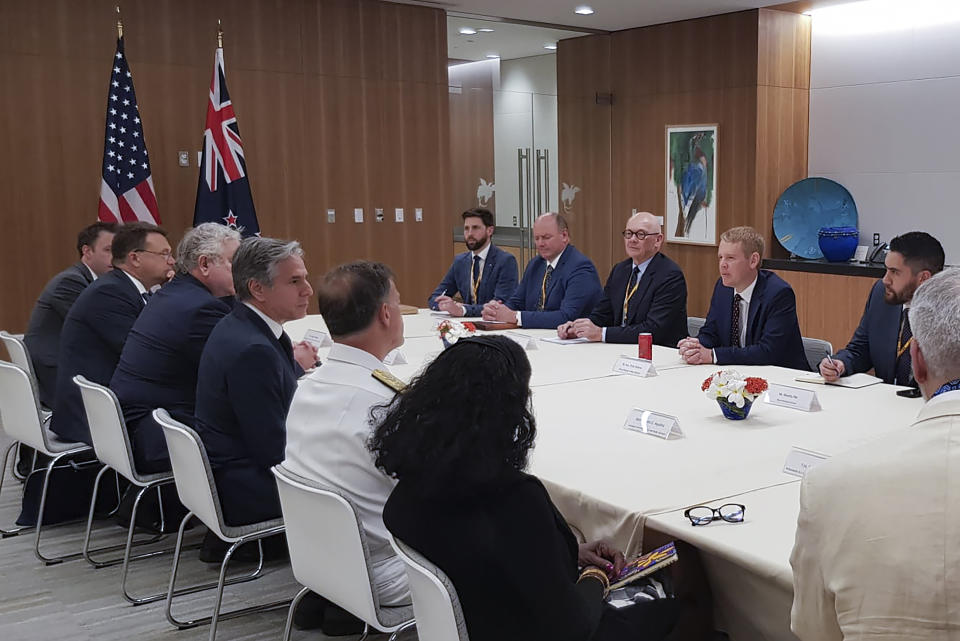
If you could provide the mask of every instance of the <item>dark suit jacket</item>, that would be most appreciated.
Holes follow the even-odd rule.
[[[62,329],[58,366],[55,409],[50,428],[64,439],[92,444],[80,393],[72,378],[79,373],[89,380],[102,385],[109,385],[128,334],[144,306],[143,299],[128,275],[120,269],[115,269],[100,277],[79,296],[67,316]]]
[[[720,278],[716,283],[708,315],[698,337],[703,346],[714,348],[718,365],[773,365],[809,371],[809,365],[804,352],[796,311],[795,295],[790,285],[772,272],[761,269],[750,301],[745,346],[741,348],[731,346],[730,337],[732,319],[731,314],[734,292],[733,288],[724,286]]]
[[[211,463],[226,522],[231,525],[241,525],[279,517],[280,508],[276,485],[270,468],[284,459],[286,415],[302,370],[295,362],[288,337],[285,346],[275,338],[264,321],[244,304],[239,303],[213,329],[201,355],[196,389],[195,427],[205,446]]]
[[[62,327],[68,313],[79,296],[94,279],[89,268],[80,261],[55,276],[47,283],[33,308],[24,338],[38,382],[40,401],[49,408],[54,407],[55,401],[57,363]]]
[[[563,252],[547,287],[544,311],[536,311],[547,263],[540,255],[530,261],[522,279],[512,296],[505,302],[508,308],[522,312],[521,320],[523,328],[554,328],[567,321],[587,316],[600,298],[602,290],[598,274],[592,262],[571,244]]]
[[[506,300],[516,289],[518,281],[518,269],[515,257],[491,243],[482,272],[482,278],[478,287],[477,300],[472,300],[472,286],[473,252],[467,251],[456,256],[450,268],[437,288],[428,299],[428,306],[436,311],[435,299],[445,293],[451,297],[459,293],[464,302],[466,316],[480,316],[483,304],[492,300]]]
[[[882,281],[876,281],[867,300],[860,323],[848,345],[834,357],[844,362],[845,374],[864,372],[874,368],[876,376],[888,383],[894,383],[896,371],[896,348],[901,319],[902,305],[891,305],[884,302],[884,287]],[[909,358],[909,350],[905,357]]]
[[[687,314],[686,310],[687,290],[683,271],[673,260],[658,252],[648,264],[628,305],[626,325],[621,327],[623,319],[623,303],[633,268],[633,261],[629,258],[615,265],[610,273],[601,298],[590,315],[590,320],[597,326],[606,328],[605,339],[608,343],[637,343],[639,333],[651,333],[656,344],[675,348],[679,341],[687,336]]]
[[[161,428],[152,419],[151,412],[156,408],[166,408],[176,420],[192,426],[193,422],[198,370],[202,351],[213,328],[232,309],[229,304],[213,296],[205,286],[189,274],[179,274],[154,295],[131,329],[110,384],[122,406],[127,429],[130,433],[136,461],[141,472],[154,472],[169,469],[167,449]]]
[[[597,627],[604,610],[599,581],[578,582],[578,548],[576,539],[537,478],[514,470],[494,486],[439,496],[435,488],[423,488],[402,479],[390,495],[383,512],[384,522],[392,534],[421,553],[446,573],[456,587],[471,641],[587,641]]]

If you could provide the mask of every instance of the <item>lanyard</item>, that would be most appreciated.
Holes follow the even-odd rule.
[[[478,265],[475,260],[471,265],[471,277],[473,301],[474,305],[479,303],[477,296],[478,289],[483,277],[483,269],[485,261],[481,260]],[[478,269],[478,273],[476,281],[473,280],[473,265],[476,264]]]
[[[626,324],[627,315],[629,302],[633,295],[637,291],[640,280],[640,275],[638,271],[637,275],[637,279],[632,288],[629,287],[629,280],[627,286],[628,288],[625,295],[622,312],[622,325]]]
[[[896,357],[897,361],[904,353],[909,347],[913,339],[913,335],[905,342],[907,343],[902,343],[902,338],[904,326],[905,322],[901,321],[900,330],[898,336]]]

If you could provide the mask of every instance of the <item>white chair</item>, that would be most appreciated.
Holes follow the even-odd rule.
[[[28,375],[40,408],[43,416],[48,419],[52,411],[39,403],[38,386],[33,364],[26,346],[21,335],[14,335],[4,331],[0,331],[0,337],[8,352],[10,362],[24,370]],[[15,478],[22,481],[26,479],[17,472],[16,460],[22,455],[18,449],[18,455],[15,459],[12,469]],[[30,467],[31,471],[36,465],[36,451],[32,456],[33,461]],[[15,441],[8,449],[12,450],[19,447],[19,442]],[[0,471],[6,468],[5,462]]]
[[[829,354],[833,355],[833,348],[831,343],[821,339],[802,337],[802,341],[806,359],[813,371],[819,371],[819,364],[823,358]]]
[[[394,641],[403,630],[415,624],[412,606],[382,607],[373,584],[369,550],[364,530],[352,501],[337,490],[301,477],[278,465],[272,469],[277,481],[292,568],[298,582],[304,586],[290,605],[283,640],[289,640],[295,610],[300,600],[312,590],[365,622],[361,640],[367,637],[371,627],[383,633],[391,633],[390,641]]]
[[[121,407],[114,393],[108,388],[90,381],[79,374],[72,379],[80,390],[94,448],[98,459],[105,464],[97,475],[93,492],[96,497],[102,477],[111,468],[139,489],[134,499],[125,545],[101,548],[100,552],[123,548],[123,557],[102,561],[93,558],[90,543],[95,503],[91,501],[82,551],[83,557],[95,567],[100,568],[122,563],[121,591],[124,597],[134,605],[153,602],[167,597],[165,592],[139,597],[131,596],[126,587],[129,562],[169,552],[173,549],[156,550],[131,557],[131,547],[155,542],[163,538],[162,534],[135,542],[133,538],[140,501],[147,491],[160,488],[165,485],[174,483],[173,472],[164,472],[144,475],[137,472]],[[159,502],[160,507],[161,529],[164,529],[162,497]]]
[[[693,337],[697,337],[701,328],[705,323],[706,319],[701,317],[688,317],[687,321],[688,327],[688,336]]]
[[[92,448],[84,443],[70,443],[61,441],[49,429],[49,416],[44,417],[27,372],[15,365],[0,360],[0,415],[4,429],[10,437],[49,457],[47,464],[38,470],[33,470],[30,474],[43,473],[43,482],[36,526],[35,555],[42,561],[49,565],[82,556],[80,552],[52,557],[45,556],[40,549],[44,513],[50,476],[56,465],[64,458],[85,453],[92,453]],[[100,462],[94,460],[79,462],[80,466],[94,465]],[[26,528],[15,530],[4,530],[4,536],[9,536]],[[2,476],[0,476],[0,490],[2,490]],[[90,501],[96,501],[94,495]]]
[[[262,538],[284,532],[283,519],[277,519],[241,526],[229,526],[225,524],[212,470],[203,444],[194,430],[173,419],[165,409],[155,409],[152,416],[163,429],[180,502],[189,510],[180,524],[166,599],[166,618],[180,630],[211,623],[209,640],[215,640],[218,622],[247,614],[285,607],[290,603],[290,599],[239,609],[224,613],[220,612],[224,586],[251,580],[260,576],[263,566]],[[233,545],[225,553],[217,582],[176,590],[175,585],[186,524],[195,514],[213,533]],[[217,592],[212,615],[194,620],[178,620],[172,614],[173,597],[208,589],[216,586]],[[259,563],[252,573],[227,580],[226,573],[231,556],[243,543],[257,541],[259,549]]]
[[[464,615],[454,586],[448,577],[435,565],[409,546],[391,536],[389,542],[406,567],[417,625],[418,641],[469,641]]]

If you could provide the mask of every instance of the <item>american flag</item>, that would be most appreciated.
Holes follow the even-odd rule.
[[[139,220],[156,224],[161,223],[132,77],[124,51],[124,42],[121,36],[117,42],[108,94],[101,191],[98,216],[101,221],[122,223]]]
[[[243,236],[259,235],[260,231],[254,207],[236,115],[227,89],[224,69],[223,48],[217,48],[210,90],[194,219],[194,226],[206,222],[217,222],[239,230]]]

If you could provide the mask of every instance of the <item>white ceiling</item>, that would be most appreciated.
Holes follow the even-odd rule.
[[[464,13],[508,19],[529,21],[567,27],[611,31],[719,14],[780,4],[786,0],[435,0],[393,0],[401,2],[442,8],[453,13]],[[583,4],[591,6],[595,11],[594,15],[584,16],[574,14],[574,9]]]
[[[495,54],[504,60],[556,53],[543,47],[547,44],[554,43],[561,39],[586,35],[581,32],[558,30],[513,23],[480,20],[449,15],[447,20],[448,36],[448,58],[455,59],[477,61],[486,59],[489,54]],[[461,27],[493,29],[493,32],[479,32],[473,35],[463,35],[458,32]]]

